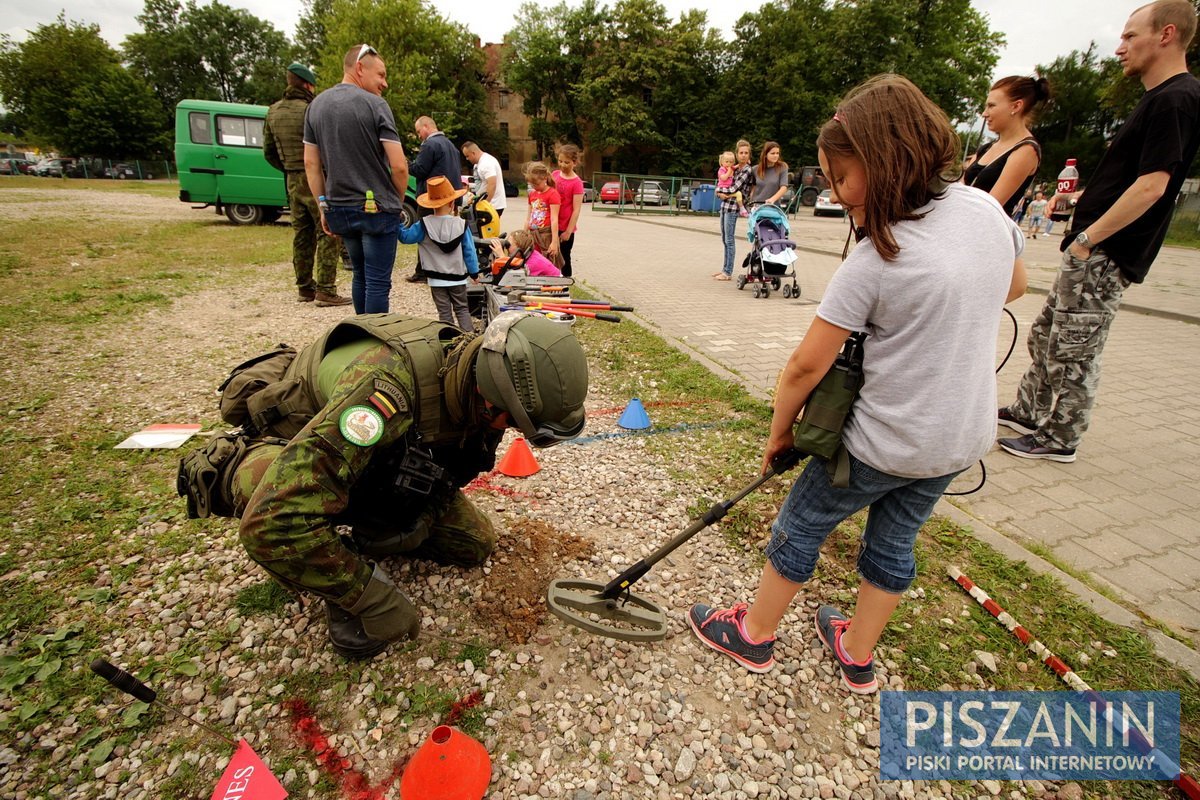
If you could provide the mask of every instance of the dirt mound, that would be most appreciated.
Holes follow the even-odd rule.
[[[545,595],[550,581],[557,577],[565,561],[587,559],[595,552],[592,543],[578,536],[564,532],[544,522],[536,520],[519,520],[509,524],[509,535],[501,538],[491,559],[491,571],[480,603],[475,610],[475,616],[486,629],[500,631],[515,644],[523,644],[529,641],[547,614]]]

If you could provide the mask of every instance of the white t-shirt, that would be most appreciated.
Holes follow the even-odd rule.
[[[862,241],[835,273],[816,314],[837,327],[869,332],[864,345],[864,384],[842,433],[851,454],[878,470],[901,477],[934,477],[965,469],[989,451],[996,434],[997,397],[995,375],[996,345],[1002,309],[1011,282],[1014,260],[1024,251],[1023,235],[992,196],[960,184],[951,184],[943,197],[922,208],[925,218],[899,223],[891,229],[901,251],[894,262],[885,262],[867,239]]]
[[[489,202],[498,211],[506,208],[506,195],[504,190],[502,170],[498,161],[494,156],[482,151],[480,157],[473,169],[473,175],[477,183],[476,194],[482,194],[486,189],[487,180],[494,176],[496,180],[495,189],[495,195],[489,198]]]

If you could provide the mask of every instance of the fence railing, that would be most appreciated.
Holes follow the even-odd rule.
[[[675,215],[684,214],[717,214],[720,205],[715,196],[715,183],[710,179],[672,176],[593,172],[591,182],[597,193],[593,206],[594,211],[625,213]]]
[[[173,163],[168,160],[143,160],[137,159],[125,161],[94,158],[60,158],[56,159],[44,159],[36,163],[14,160],[0,160],[0,175],[32,175],[42,177],[132,180],[177,180],[177,172]]]

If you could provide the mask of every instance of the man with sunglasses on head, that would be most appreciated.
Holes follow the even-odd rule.
[[[308,107],[304,128],[304,166],[313,195],[318,197],[322,225],[327,234],[342,236],[353,268],[351,296],[356,314],[387,312],[404,195],[407,187],[408,166],[392,111],[381,95],[387,87],[386,66],[373,47],[365,44],[353,47],[345,54],[343,81],[318,95]]]
[[[491,470],[506,427],[517,428],[533,446],[548,447],[581,434],[588,381],[585,355],[569,327],[527,312],[511,311],[497,316],[480,335],[441,323],[396,315],[349,317],[294,357],[281,380],[249,396],[251,435],[223,437],[183,458],[179,485],[192,517],[214,515],[241,517],[240,537],[251,558],[287,589],[314,593],[324,599],[333,649],[348,658],[368,658],[385,649],[389,642],[417,636],[421,614],[373,559],[402,555],[469,567],[485,562],[498,537],[487,515],[472,505],[460,489],[479,474]],[[339,535],[339,526],[349,526],[349,535]],[[213,457],[219,447],[230,456]]]

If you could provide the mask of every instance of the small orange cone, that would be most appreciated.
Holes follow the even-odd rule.
[[[517,438],[512,444],[496,468],[501,474],[511,477],[528,477],[540,471],[540,467],[529,446],[524,438]]]
[[[405,800],[481,800],[486,793],[491,776],[490,757],[482,744],[455,728],[443,725],[436,728],[428,739],[417,751],[407,765],[400,782],[400,796]]]

